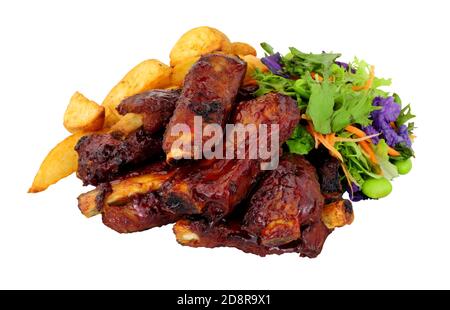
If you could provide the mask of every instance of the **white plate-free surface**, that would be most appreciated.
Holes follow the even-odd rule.
[[[0,85],[1,111],[0,192],[0,288],[80,288],[200,289],[439,288],[450,288],[449,203],[449,148],[450,104],[448,96],[450,78],[448,31],[450,27],[447,1],[174,1],[42,1],[2,1],[0,5]],[[67,135],[62,125],[62,117],[70,96],[77,90],[100,103],[109,90],[132,66],[147,58],[157,58],[167,62],[171,46],[183,32],[198,25],[209,25],[222,29],[233,41],[245,41],[257,46],[260,41],[267,41],[284,53],[291,44],[305,51],[334,51],[343,53],[345,61],[358,56],[376,65],[376,75],[393,78],[393,89],[412,105],[417,117],[416,159],[412,173],[395,181],[393,193],[384,200],[356,203],[354,224],[335,231],[328,239],[321,255],[316,259],[300,259],[295,254],[262,258],[231,249],[193,249],[177,245],[169,226],[137,234],[119,235],[102,225],[100,218],[85,219],[76,208],[76,196],[86,190],[73,175],[43,193],[32,195],[26,192],[40,163],[50,148]]]

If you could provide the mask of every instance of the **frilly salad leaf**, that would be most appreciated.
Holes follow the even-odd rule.
[[[302,125],[298,125],[295,129],[290,139],[286,143],[288,147],[290,152],[301,155],[305,155],[309,153],[314,147],[314,140],[313,138]]]
[[[384,177],[391,179],[399,175],[393,161],[406,159],[415,155],[411,147],[414,125],[410,120],[415,117],[412,113],[409,105],[402,107],[400,96],[386,92],[383,87],[391,85],[391,80],[377,77],[374,68],[364,61],[356,58],[349,63],[338,61],[340,54],[323,52],[318,54],[305,53],[293,47],[284,55],[277,52],[267,43],[261,44],[267,55],[261,60],[268,66],[269,72],[256,71],[254,75],[259,87],[255,95],[260,96],[270,92],[276,92],[287,95],[297,100],[298,106],[302,113],[306,114],[306,119],[312,122],[312,127],[318,140],[336,157],[340,160],[350,185],[360,187],[368,179]],[[315,142],[304,126],[305,121],[301,121],[286,144],[291,153],[306,155],[314,146]],[[372,138],[363,144],[360,142],[364,132]],[[349,124],[355,130],[348,132]],[[362,134],[354,131],[361,130]],[[369,152],[368,145],[373,152]]]
[[[388,148],[388,146],[384,140],[385,139],[380,139],[379,143],[377,144],[375,148],[375,152],[378,162],[380,168],[382,172],[382,176],[390,180],[391,180],[399,175],[398,172],[397,167],[389,161]]]
[[[314,125],[315,130],[323,134],[331,133],[331,122],[334,111],[334,96],[336,92],[336,87],[328,82],[324,81],[323,83],[312,83],[310,86],[311,90],[311,94],[307,108],[306,113],[312,120]]]

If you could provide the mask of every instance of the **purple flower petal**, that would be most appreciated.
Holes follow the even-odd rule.
[[[373,111],[371,114],[373,122],[372,126],[377,132],[381,132],[383,137],[386,141],[389,146],[394,147],[400,143],[404,143],[408,146],[411,147],[411,142],[408,136],[407,129],[405,134],[405,128],[402,128],[397,131],[391,127],[390,123],[395,122],[400,114],[401,109],[400,105],[394,102],[394,97],[389,97],[385,98],[381,97],[376,97],[373,101],[373,105],[381,107],[381,109]]]
[[[350,67],[348,63],[337,61],[335,61],[335,65],[336,64],[341,67],[345,69],[346,71],[350,71],[348,70],[351,69],[352,74],[353,73],[356,73],[356,70],[353,68],[351,68]]]
[[[380,132],[375,129],[372,125],[370,125],[362,128],[365,133],[370,136],[370,135],[379,134]],[[378,144],[379,140],[379,137],[377,136],[373,137],[372,136],[371,140],[374,144]]]
[[[369,199],[366,195],[363,194],[361,190],[356,184],[352,182],[351,185],[352,186],[351,191],[347,184],[347,192],[349,193],[349,197],[351,201],[355,202]]]
[[[269,70],[273,73],[282,76],[284,76],[282,71],[283,71],[281,64],[281,57],[280,53],[277,52],[277,53],[261,58],[261,62],[268,67]]]
[[[411,147],[412,145],[412,144],[411,140],[409,136],[408,127],[405,125],[401,125],[398,130],[398,134],[403,138],[403,141],[407,147]]]
[[[394,102],[394,97],[390,97],[384,98],[380,97],[376,97],[373,101],[373,105],[376,106],[381,106],[382,108],[383,109],[373,111],[372,113],[373,119],[382,122],[386,121],[387,122],[393,122],[397,119],[400,114],[401,109],[400,105]]]

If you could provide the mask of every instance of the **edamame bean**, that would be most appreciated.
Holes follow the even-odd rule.
[[[395,164],[396,168],[397,166],[398,172],[399,174],[404,175],[410,172],[412,168],[412,162],[410,158],[407,159],[402,161],[396,161]]]
[[[367,196],[370,198],[376,199],[385,197],[390,194],[392,190],[392,186],[390,182],[390,181],[385,178],[380,178],[376,179],[374,178],[365,181],[362,186],[362,192]]]

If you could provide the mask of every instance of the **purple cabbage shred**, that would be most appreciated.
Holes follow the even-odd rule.
[[[283,73],[283,69],[281,63],[281,56],[279,52],[278,52],[271,55],[261,58],[261,62],[265,65],[266,65],[269,70],[276,75],[285,76]]]
[[[372,112],[371,115],[373,122],[371,127],[367,130],[372,130],[375,132],[381,132],[386,141],[389,146],[394,147],[400,144],[403,144],[411,148],[411,141],[408,135],[408,131],[406,126],[401,126],[397,130],[391,127],[390,123],[395,122],[400,114],[401,109],[400,105],[395,102],[393,96],[385,98],[381,97],[376,97],[373,101],[373,105],[382,108]],[[368,133],[365,128],[365,133]]]
[[[355,202],[369,199],[361,190],[359,187],[359,186],[352,182],[351,185],[352,188],[350,189],[347,184],[347,192],[349,193],[349,197],[351,201]]]

